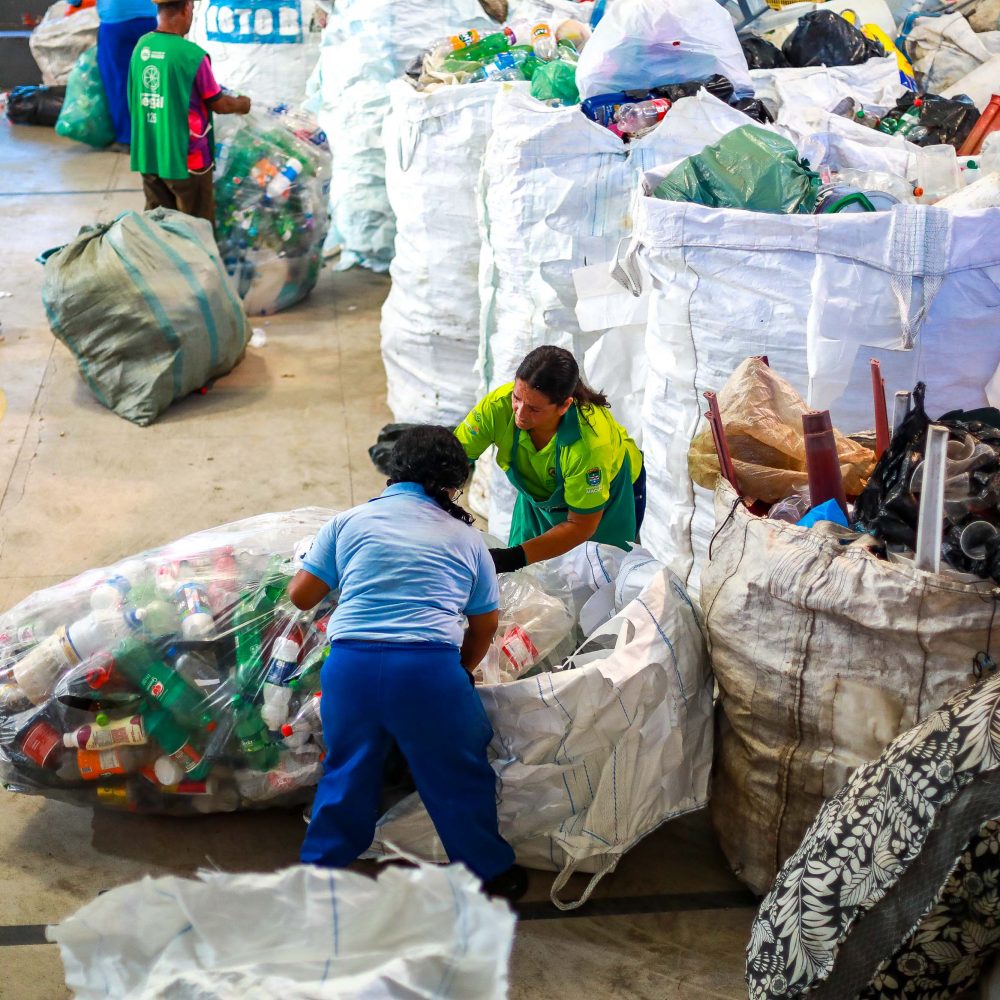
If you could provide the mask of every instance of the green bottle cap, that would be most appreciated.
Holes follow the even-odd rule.
[[[978,169],[978,165],[976,161],[970,159],[966,165],[968,169]]]
[[[96,715],[95,720],[97,724],[102,726],[107,725],[110,720],[108,714],[101,712]]]

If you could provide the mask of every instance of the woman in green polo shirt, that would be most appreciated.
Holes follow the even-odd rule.
[[[527,355],[518,368],[513,382],[499,387],[482,399],[455,432],[470,460],[475,460],[491,445],[497,445],[497,461],[518,492],[507,549],[490,549],[498,572],[511,572],[533,563],[558,556],[589,540],[628,549],[635,539],[645,508],[645,476],[641,453],[626,430],[613,419],[607,398],[584,384],[572,353],[555,346],[540,346]]]

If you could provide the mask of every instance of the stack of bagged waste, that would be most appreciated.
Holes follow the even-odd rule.
[[[286,586],[331,511],[309,508],[253,518],[195,534],[35,594],[0,616],[0,776],[6,788],[84,805],[178,815],[288,805],[307,800],[322,771],[321,671],[328,649],[324,630],[338,598],[333,592],[311,612],[299,612],[286,599]],[[553,889],[556,897],[574,869],[593,872],[595,885],[633,844],[665,820],[706,803],[712,743],[712,682],[697,616],[681,585],[648,555],[589,546],[560,568],[523,571],[500,580],[500,629],[476,677],[495,734],[489,753],[500,781],[501,827],[524,863],[562,872]],[[383,817],[373,850],[383,854],[387,843],[433,860],[445,859],[417,795],[410,795]],[[590,633],[580,646],[581,625]]]
[[[327,203],[331,160],[323,132],[303,114],[292,115],[280,113],[251,113],[221,129],[215,176],[216,202],[216,237],[225,269],[234,278],[249,316],[275,313],[305,298],[315,285],[323,261],[323,246],[328,226]]]
[[[5,114],[10,124],[27,125],[39,125],[53,127],[57,122],[66,94],[66,86],[32,86],[16,86],[6,96]]]

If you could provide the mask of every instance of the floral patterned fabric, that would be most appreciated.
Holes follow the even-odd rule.
[[[1000,767],[1000,676],[996,675],[981,685],[958,693],[912,729],[894,739],[879,758],[858,768],[838,793],[824,804],[796,853],[787,861],[758,911],[747,952],[747,978],[750,1000],[784,1000],[816,987],[830,976],[838,952],[856,922],[878,904],[917,858],[942,809],[975,778]],[[961,860],[951,878],[970,878],[964,904],[960,893],[944,893],[910,937],[914,948],[895,951],[898,957],[883,965],[878,986],[873,983],[865,997],[901,997],[939,1000],[957,995],[973,963],[960,964],[978,949],[981,957],[995,947],[997,855],[993,849],[995,833],[989,823],[969,848],[971,869],[963,874]],[[931,970],[946,967],[954,957],[943,986],[914,992],[915,970],[929,964],[920,974],[930,980]],[[966,927],[967,941],[962,938],[965,911],[974,913],[975,930]],[[952,973],[957,977],[955,989],[946,984]],[[983,892],[969,893],[978,887],[977,877],[984,884]],[[952,929],[952,906],[959,931]]]
[[[1000,944],[1000,818],[987,823],[962,855],[944,886],[937,902],[896,954],[882,965],[868,989],[859,995],[862,1000],[949,1000],[975,984],[979,977],[985,957]]]

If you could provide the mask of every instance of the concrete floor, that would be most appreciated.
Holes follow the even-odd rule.
[[[0,608],[5,609],[36,589],[195,530],[252,514],[311,504],[339,508],[364,501],[380,489],[381,479],[367,458],[366,449],[389,418],[378,341],[379,310],[389,282],[362,269],[324,274],[309,301],[287,313],[253,323],[268,334],[265,347],[249,349],[245,361],[209,393],[179,402],[151,428],[137,428],[100,407],[78,377],[71,356],[50,334],[40,300],[39,252],[70,240],[80,227],[143,205],[125,156],[93,151],[57,137],[49,130],[10,126],[3,120],[0,130],[0,291],[0,353]],[[511,974],[513,1000],[595,998],[743,998],[743,951],[753,913],[751,902],[725,867],[702,813],[667,824],[630,852],[580,916],[565,917],[546,904],[552,874],[535,872],[517,935]],[[0,791],[0,1000],[52,1000],[67,996],[57,949],[45,944],[19,945],[36,925],[59,921],[102,890],[149,874],[190,873],[207,864],[230,870],[267,870],[295,862],[304,828],[300,813],[274,812],[172,820],[99,812]]]

